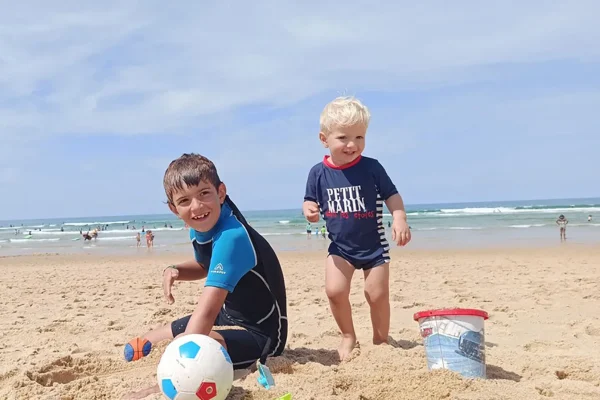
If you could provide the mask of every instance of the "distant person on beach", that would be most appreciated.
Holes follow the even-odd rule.
[[[592,222],[592,215],[590,215],[592,214],[588,215],[588,222]]]
[[[393,217],[392,238],[400,247],[405,245],[412,239],[402,198],[382,165],[375,159],[361,156],[365,146],[365,138],[370,120],[370,111],[358,100],[351,97],[340,97],[326,105],[320,117],[320,141],[331,153],[309,171],[302,211],[309,222],[317,222],[322,210],[331,241],[326,262],[325,288],[333,315],[342,334],[342,339],[338,350],[341,361],[346,359],[358,343],[352,319],[352,312],[349,297],[352,278],[355,270],[363,270],[365,282],[365,296],[370,307],[374,344],[388,343],[390,319],[389,280],[390,246],[385,238],[383,222],[383,206],[385,202]]]
[[[566,235],[566,229],[568,222],[564,215],[560,215],[556,222],[560,229],[560,233],[561,241],[567,240]]]
[[[147,230],[145,237],[146,235],[147,248],[152,248],[153,246],[154,235],[152,231],[153,230]]]
[[[137,247],[140,247],[141,245],[141,234],[138,232],[136,235]]]
[[[322,226],[320,232],[322,236],[322,238],[324,238],[325,240],[326,236],[326,227],[324,226]]]
[[[214,164],[203,156],[192,154],[185,154],[170,164],[165,173],[163,181],[169,208],[178,217],[190,226],[190,243],[194,252],[194,259],[164,268],[162,275],[163,293],[168,304],[173,304],[172,287],[175,281],[192,281],[206,279],[197,304],[192,314],[147,332],[141,339],[135,338],[125,346],[124,353],[126,361],[134,361],[149,354],[152,347],[162,341],[189,334],[200,334],[209,335],[227,349],[235,370],[245,369],[255,365],[258,359],[263,365],[268,357],[281,355],[287,342],[287,299],[283,273],[276,254],[268,242],[249,224],[227,194],[225,184],[221,182]],[[139,392],[130,394],[128,398],[141,398],[160,391],[156,385]]]
[[[310,222],[308,222],[306,228],[307,238],[309,238],[310,239],[312,235],[312,226]]]

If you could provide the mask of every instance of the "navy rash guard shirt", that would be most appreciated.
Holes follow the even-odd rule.
[[[219,287],[228,291],[222,311],[228,319],[240,326],[263,334],[270,338],[271,355],[279,355],[283,350],[287,337],[287,320],[285,283],[281,267],[275,252],[267,241],[250,226],[232,201],[227,197],[221,208],[221,214],[215,226],[209,232],[200,232],[190,229],[190,236],[194,249],[195,258],[207,271],[205,286]]]
[[[304,200],[316,202],[319,206],[322,216],[326,222],[330,240],[345,253],[351,255],[357,259],[367,259],[381,249],[386,257],[389,251],[389,245],[385,237],[385,229],[383,225],[383,203],[398,191],[382,165],[374,158],[360,156],[349,164],[339,167],[332,165],[326,155],[323,161],[313,166],[308,175]]]

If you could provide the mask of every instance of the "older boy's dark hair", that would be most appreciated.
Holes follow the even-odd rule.
[[[198,186],[201,181],[206,181],[218,188],[221,182],[214,163],[207,158],[201,155],[193,153],[188,154],[186,153],[171,162],[166,170],[163,181],[164,189],[169,203],[173,205],[173,195],[175,191],[182,190],[186,187],[194,186]]]

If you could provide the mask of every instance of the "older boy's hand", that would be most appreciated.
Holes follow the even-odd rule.
[[[307,220],[312,223],[315,223],[319,221],[319,208],[316,202],[306,201],[303,205],[303,212]]]
[[[163,288],[165,299],[168,304],[173,304],[175,300],[171,292],[172,286],[175,281],[179,275],[179,271],[175,268],[169,267],[164,270],[163,275]]]
[[[409,227],[407,223],[404,219],[394,219],[392,226],[392,240],[396,242],[396,244],[400,246],[404,246],[410,242],[411,238],[411,232]]]

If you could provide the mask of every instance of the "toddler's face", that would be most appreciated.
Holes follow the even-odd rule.
[[[330,150],[331,157],[330,161],[337,166],[341,166],[350,163],[360,156],[364,150],[365,146],[366,127],[362,125],[355,125],[353,126],[336,128],[327,135],[322,132],[320,134],[320,138],[324,146]]]

